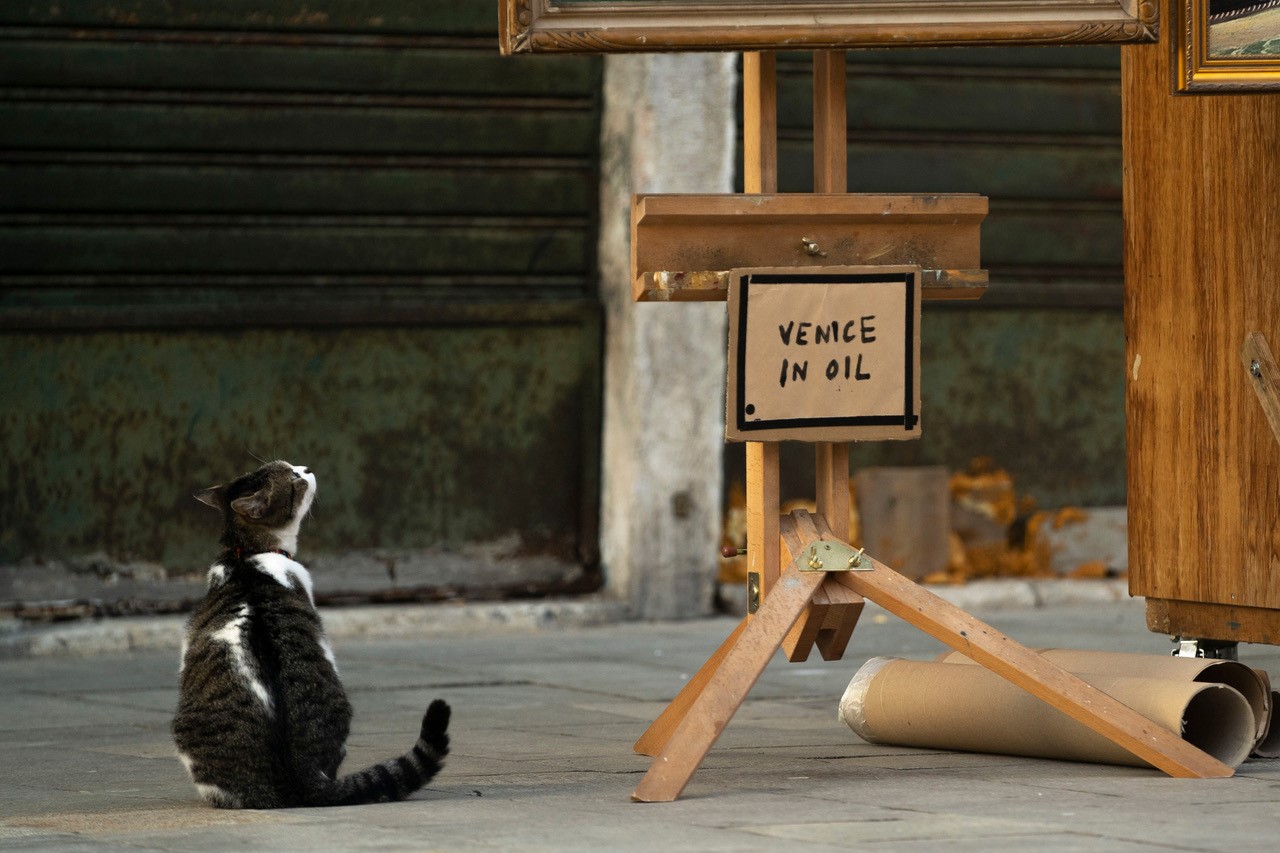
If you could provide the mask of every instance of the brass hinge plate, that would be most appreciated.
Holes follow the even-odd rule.
[[[748,608],[749,614],[755,614],[759,608],[761,601],[761,575],[757,572],[748,572]]]
[[[865,549],[855,549],[846,543],[836,540],[823,540],[814,543],[797,557],[793,564],[800,572],[829,571],[870,571],[874,569],[873,561],[863,553]]]

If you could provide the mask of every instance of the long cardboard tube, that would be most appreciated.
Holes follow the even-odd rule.
[[[1270,700],[1266,730],[1261,738],[1255,744],[1253,756],[1268,759],[1280,758],[1280,722],[1276,720],[1278,703],[1280,703],[1280,692],[1273,691],[1269,674],[1264,670],[1254,668],[1253,671],[1264,685]]]
[[[1255,670],[1239,662],[1230,660],[1054,648],[1035,650],[1050,661],[1087,681],[1085,674],[1092,673],[1204,683],[1218,683],[1234,688],[1245,697],[1253,713],[1253,738],[1255,746],[1261,742],[1269,727],[1271,711],[1270,690]],[[936,659],[941,662],[977,665],[959,652],[948,652]]]
[[[1271,696],[1271,715],[1267,732],[1255,745],[1253,754],[1258,757],[1271,759],[1280,758],[1280,726],[1276,719],[1276,713],[1277,703],[1280,703],[1280,692],[1272,691]]]
[[[867,742],[940,749],[992,753],[1147,767],[1151,765],[983,667],[874,657],[856,673],[841,699],[839,717]],[[1254,718],[1247,702],[1237,690],[1225,685],[1090,673],[1080,677],[1234,769],[1247,757],[1253,745]]]

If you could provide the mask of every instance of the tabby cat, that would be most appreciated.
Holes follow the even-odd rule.
[[[268,808],[347,805],[404,799],[432,780],[448,752],[449,705],[437,698],[426,710],[417,742],[408,753],[350,775],[338,776],[353,711],[337,674],[336,664],[313,601],[312,580],[306,568],[293,559],[300,525],[316,494],[316,477],[306,468],[276,460],[227,484],[199,491],[194,497],[223,513],[224,521],[220,555],[208,573],[208,591],[191,616],[184,643],[179,704],[171,727],[180,756],[203,799],[222,808]]]

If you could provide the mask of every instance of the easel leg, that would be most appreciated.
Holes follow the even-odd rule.
[[[862,557],[873,565],[870,571],[829,572],[827,576],[944,643],[1171,776],[1182,778],[1222,778],[1232,776],[1232,769],[1089,684],[870,557]],[[819,517],[814,519],[822,536],[834,538]]]
[[[759,576],[762,599],[777,580],[780,572],[779,524],[780,496],[779,444],[774,442],[746,442],[747,534],[748,571]]]
[[[834,534],[843,541],[848,541],[850,532],[849,461],[849,446],[844,443],[817,443],[815,447],[815,477],[817,514],[823,517]]]
[[[696,698],[632,795],[636,802],[670,802],[677,798],[779,647],[784,637],[801,614],[824,579],[822,572],[802,573],[792,567],[783,574],[756,614],[750,619],[733,649],[728,652],[705,688]]]
[[[668,742],[673,732],[686,717],[691,707],[719,669],[726,656],[733,650],[747,625],[745,617],[717,650],[687,683],[662,713],[636,742],[632,748],[636,753],[651,756],[656,756]]]

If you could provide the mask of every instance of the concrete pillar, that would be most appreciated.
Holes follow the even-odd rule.
[[[641,619],[679,619],[711,612],[721,524],[726,312],[723,304],[634,304],[631,297],[629,229],[631,194],[646,192],[732,192],[735,145],[736,54],[606,55],[601,160],[600,287],[605,310],[604,396],[601,545],[607,590],[614,596],[628,601]]]

